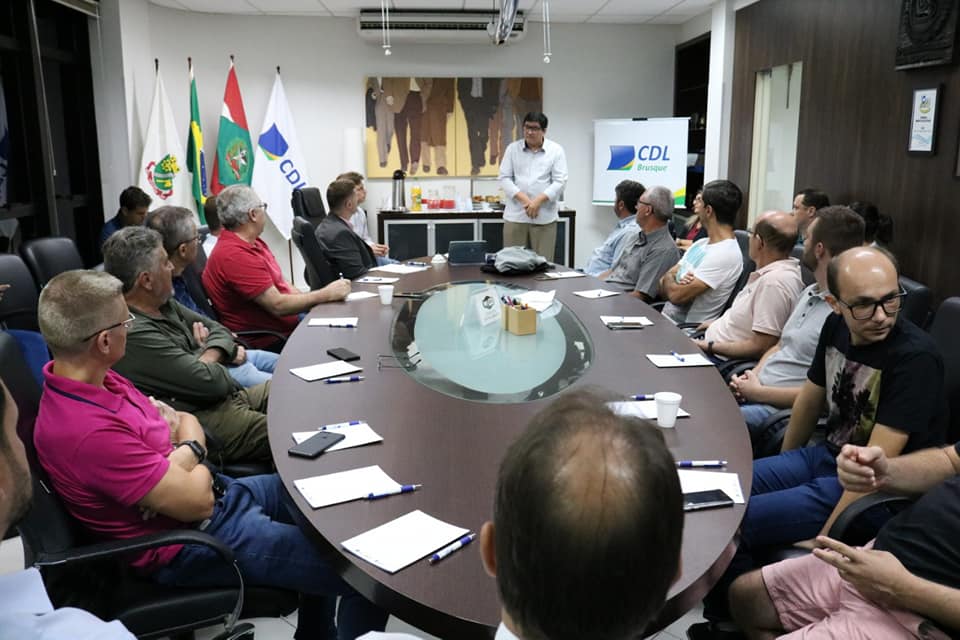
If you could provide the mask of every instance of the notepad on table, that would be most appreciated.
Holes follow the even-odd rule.
[[[426,270],[430,268],[430,266],[418,266],[403,264],[387,264],[389,265],[378,266],[371,270],[376,271],[383,271],[400,275],[404,275]]]
[[[325,450],[328,452],[355,447],[382,441],[383,437],[378,434],[365,422],[343,422],[324,426],[312,431],[293,432],[292,436],[297,445],[322,431],[342,434],[346,438]]]
[[[306,478],[294,481],[295,486],[313,509],[365,498],[371,494],[387,493],[398,490],[402,485],[392,480],[377,464],[351,470]]]
[[[656,420],[657,416],[656,404],[656,400],[648,400],[644,401],[630,401],[610,402],[606,404],[616,415],[627,416],[633,416],[649,420]],[[681,418],[690,417],[690,414],[681,407],[678,410],[677,416]]]
[[[355,327],[358,325],[359,317],[325,317],[323,318],[311,318],[308,322],[308,326],[337,327],[350,326]]]
[[[522,303],[537,311],[542,312],[548,309],[554,301],[556,292],[555,290],[546,291],[532,290],[516,296],[516,299]]]
[[[370,298],[374,298],[378,297],[378,293],[367,291],[353,291],[346,296],[345,301],[350,302]]]
[[[548,280],[553,279],[565,279],[585,277],[585,273],[574,271],[567,271],[559,272],[553,271],[555,272],[545,272],[536,279]]]
[[[600,318],[606,327],[614,327],[619,328],[635,326],[639,327],[652,326],[654,323],[644,316],[621,316],[601,315]]]
[[[310,382],[336,376],[350,374],[362,371],[362,368],[344,361],[337,360],[330,362],[289,369],[291,373],[304,380]]]
[[[678,469],[678,475],[680,480],[681,490],[683,494],[720,489],[738,504],[744,504],[745,501],[737,472],[706,471],[686,469]]]
[[[621,292],[601,289],[592,289],[590,290],[586,290],[573,292],[575,295],[590,299],[596,299],[619,295]]]
[[[647,358],[658,368],[685,367],[710,366],[714,366],[712,362],[700,353],[685,353],[683,354],[647,354]]]
[[[342,542],[341,546],[349,552],[390,573],[395,573],[435,551],[468,534],[470,530],[446,523],[419,510],[415,510],[403,516]]]
[[[396,277],[365,276],[353,281],[356,283],[365,284],[392,284],[400,280]]]

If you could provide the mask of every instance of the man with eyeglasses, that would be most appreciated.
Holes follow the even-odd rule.
[[[826,274],[833,314],[823,325],[814,361],[793,408],[780,455],[756,460],[754,468],[751,496],[741,528],[740,546],[724,575],[705,600],[705,618],[715,621],[726,617],[726,591],[735,578],[756,566],[752,553],[761,547],[802,542],[809,546],[817,535],[826,534],[839,514],[863,492],[844,489],[838,480],[836,457],[844,445],[879,447],[888,458],[943,443],[948,408],[943,387],[944,363],[931,337],[907,320],[898,317],[904,294],[898,283],[898,269],[891,255],[880,249],[859,247],[847,250],[831,260]],[[815,445],[807,446],[823,410],[827,411],[825,440]]]
[[[319,304],[343,300],[351,290],[350,281],[341,278],[318,290],[301,292],[286,280],[275,257],[261,237],[266,226],[266,205],[253,189],[245,185],[231,185],[217,195],[218,209],[224,229],[203,273],[203,285],[223,324],[233,331],[258,330],[271,330],[288,337],[299,323],[301,315]],[[255,348],[278,350],[283,343],[269,336],[252,336],[248,342]]]
[[[504,213],[503,246],[529,246],[534,252],[553,262],[556,242],[558,211],[558,201],[568,178],[566,155],[561,145],[545,138],[548,122],[547,116],[539,112],[530,112],[524,117],[523,128],[524,139],[512,142],[507,148],[500,166],[499,178],[506,197]]]

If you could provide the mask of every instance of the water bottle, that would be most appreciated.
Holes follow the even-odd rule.
[[[402,211],[406,210],[405,199],[405,173],[401,170],[396,170],[393,174],[393,185],[391,206],[391,210]]]

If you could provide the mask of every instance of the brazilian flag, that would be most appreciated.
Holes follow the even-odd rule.
[[[190,83],[190,122],[188,134],[187,161],[187,168],[192,174],[192,193],[197,205],[197,210],[201,224],[206,224],[204,209],[207,189],[202,130],[200,120],[196,83],[191,63],[189,67]]]

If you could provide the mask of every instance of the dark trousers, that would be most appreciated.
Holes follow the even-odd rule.
[[[410,92],[401,111],[395,114],[394,123],[394,128],[397,138],[401,167],[405,172],[409,169],[409,163],[420,163],[421,145],[422,100],[420,92]]]
[[[489,130],[490,110],[484,106],[475,107],[467,105],[464,109],[472,168],[482,168],[485,164],[485,153],[488,142]]]

